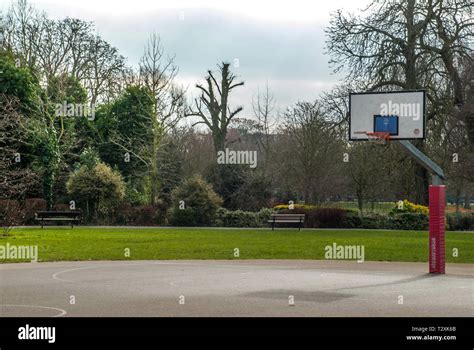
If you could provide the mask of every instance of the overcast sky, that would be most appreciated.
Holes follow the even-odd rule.
[[[95,23],[98,33],[107,41],[118,48],[131,64],[136,66],[149,36],[153,32],[160,34],[166,53],[175,56],[175,61],[179,67],[178,81],[188,88],[188,92],[195,93],[194,85],[202,79],[208,69],[215,69],[217,64],[223,61],[238,62],[238,67],[234,66],[233,70],[247,85],[236,90],[231,102],[244,105],[246,113],[240,116],[249,116],[252,97],[268,83],[280,108],[302,100],[313,100],[323,91],[329,89],[343,77],[332,75],[328,63],[329,58],[325,53],[325,40],[324,29],[330,18],[330,13],[340,8],[351,12],[366,5],[368,0],[234,0],[79,0],[75,1],[53,0],[29,0],[37,8],[43,10],[52,18],[75,17]],[[0,0],[3,7],[11,5],[11,1]]]

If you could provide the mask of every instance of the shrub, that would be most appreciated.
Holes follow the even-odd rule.
[[[121,225],[133,225],[135,217],[135,211],[133,207],[128,203],[121,203],[116,210],[116,224]]]
[[[114,223],[120,225],[154,226],[157,225],[165,223],[166,208],[160,203],[153,205],[132,206],[130,203],[123,203],[115,210],[115,219]]]
[[[345,222],[347,215],[347,211],[343,209],[337,208],[320,208],[314,210],[310,212],[313,217],[312,219],[317,227],[326,228],[337,228],[345,226]]]
[[[216,218],[213,226],[230,227],[263,227],[267,226],[272,210],[265,208],[257,212],[244,211],[240,210],[231,211],[224,208],[219,208],[216,214]]]
[[[474,213],[457,213],[453,214],[448,214],[446,217],[447,229],[455,231],[459,230],[464,231],[469,231],[474,230]]]
[[[6,199],[8,200],[0,200],[0,225],[3,231],[3,235],[8,235],[12,227],[19,225],[23,222],[24,218],[24,213],[18,201],[14,200]]]
[[[425,206],[416,204],[411,202],[407,200],[403,200],[403,205],[401,209],[399,209],[398,201],[392,209],[390,213],[394,214],[401,213],[415,213],[428,214],[429,212],[429,208]]]
[[[157,225],[157,209],[155,206],[151,205],[143,205],[145,206],[140,206],[136,208],[135,209],[135,224],[141,226],[150,226]]]
[[[359,226],[355,226],[356,228],[375,229],[387,229],[391,228],[389,222],[389,216],[385,214],[374,213],[371,213],[360,216],[360,219]]]
[[[198,176],[194,176],[186,181],[172,192],[172,197],[174,206],[171,213],[171,221],[173,225],[182,225],[182,221],[186,222],[186,226],[193,225],[209,225],[214,222],[216,211],[222,203],[222,199],[215,193],[211,186],[200,177]],[[194,223],[190,224],[189,220],[194,220]],[[180,214],[184,209],[186,212]],[[184,208],[180,206],[182,202]]]
[[[317,208],[310,206],[295,206],[295,209],[292,210],[288,209],[284,209],[279,211],[280,213],[293,214],[305,214],[305,221],[304,226],[307,228],[336,228],[347,227],[348,223],[347,222],[348,211],[344,209],[336,208]]]
[[[243,221],[248,221],[242,217],[246,212],[239,210],[234,211],[223,208],[219,208],[216,213],[216,217],[215,219],[214,226],[221,227],[239,227],[240,224],[244,225]],[[248,227],[248,225],[245,225],[244,227]]]
[[[53,210],[58,211],[70,211],[71,209],[70,210],[70,205],[61,203],[57,204],[56,203],[53,207]]]
[[[301,204],[293,204],[294,208],[293,210],[297,209],[308,210],[314,209],[317,208],[317,207],[313,205]],[[290,210],[288,204],[278,204],[273,207],[273,209],[280,211],[281,210]]]
[[[429,219],[428,215],[420,213],[412,213],[403,213],[402,214],[389,216],[389,225],[391,229],[410,230],[428,230],[429,226]]]
[[[125,189],[125,185],[119,172],[113,170],[107,165],[103,163],[98,163],[91,168],[84,164],[70,175],[66,185],[68,193],[73,196],[83,208],[87,218],[88,219],[94,218],[98,213],[103,217],[109,217],[117,207],[124,195]]]
[[[193,208],[187,208],[183,209],[172,209],[171,224],[174,226],[193,226],[197,225],[197,222],[200,221],[196,212]]]
[[[24,207],[25,223],[28,224],[34,224],[35,222],[35,213],[39,211],[42,211],[47,210],[47,202],[45,199],[39,198],[30,198],[25,200]]]

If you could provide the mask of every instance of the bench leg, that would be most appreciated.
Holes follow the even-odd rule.
[[[272,231],[274,231],[275,220],[274,222],[273,220],[272,225]]]
[[[41,227],[43,230],[44,222],[44,218],[42,218],[41,223]]]

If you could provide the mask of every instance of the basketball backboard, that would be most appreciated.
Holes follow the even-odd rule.
[[[425,106],[426,92],[419,90],[418,91],[376,92],[351,93],[349,103],[350,112],[349,127],[349,140],[353,141],[364,140],[369,140],[370,133],[386,133],[390,135],[390,139],[395,140],[425,139]]]

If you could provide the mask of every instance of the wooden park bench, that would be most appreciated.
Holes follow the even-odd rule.
[[[44,222],[47,221],[70,222],[72,229],[75,222],[77,223],[81,220],[82,212],[80,211],[38,211],[35,215],[35,220],[41,221],[41,228],[45,227],[44,226]]]
[[[271,219],[267,221],[272,224],[272,230],[274,230],[275,224],[278,223],[298,223],[298,229],[300,230],[304,222],[305,216],[305,214],[271,214]]]

